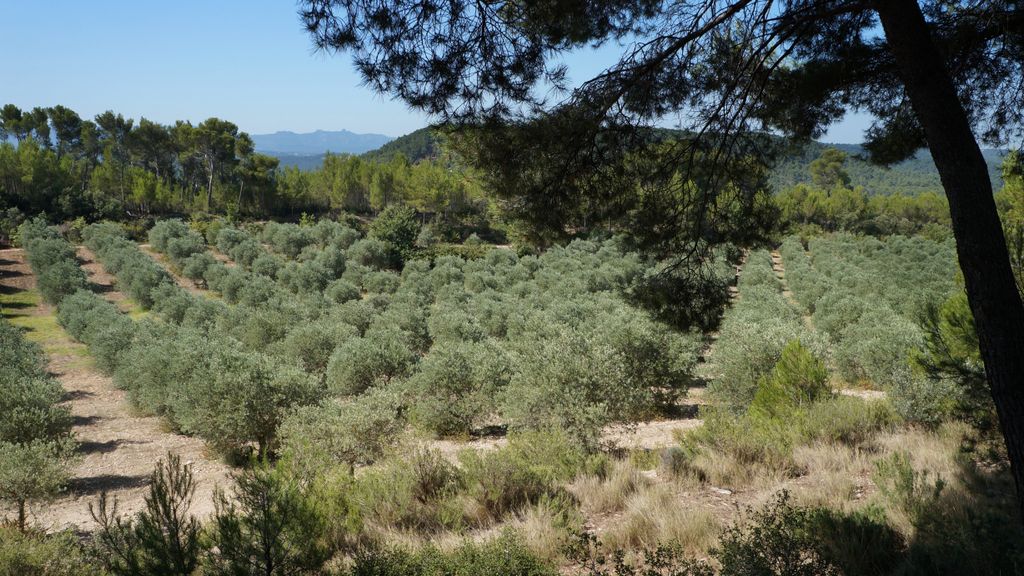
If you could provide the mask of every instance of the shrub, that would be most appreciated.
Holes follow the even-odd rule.
[[[359,394],[378,381],[388,381],[406,375],[417,358],[415,353],[411,350],[398,330],[392,329],[385,329],[368,332],[363,337],[350,339],[339,347],[332,355],[328,364],[326,376],[327,385],[332,392],[343,395]]]
[[[280,429],[282,452],[297,469],[305,471],[314,471],[338,464],[345,464],[351,469],[358,465],[371,463],[379,458],[405,427],[400,399],[393,392],[378,388],[344,402],[328,401],[322,405],[301,407],[285,418]]]
[[[293,407],[317,403],[323,394],[313,378],[293,367],[280,365],[264,355],[244,352],[229,345],[214,345],[212,351],[208,369],[194,374],[188,384],[187,393],[171,400],[171,406],[183,430],[196,434],[222,450],[239,450],[251,443],[255,444],[262,457],[275,449],[278,425]]]
[[[350,576],[472,576],[486,574],[506,576],[553,576],[558,573],[555,568],[546,564],[534,556],[520,540],[507,532],[498,538],[481,544],[466,542],[453,552],[445,554],[432,547],[413,553],[398,548],[361,550],[356,554]]]
[[[251,265],[251,272],[272,278],[276,278],[278,273],[285,264],[280,258],[272,254],[264,253],[254,259]]]
[[[44,270],[38,275],[37,285],[44,299],[51,304],[59,304],[67,296],[79,290],[87,287],[86,275],[74,260],[55,263]]]
[[[275,354],[289,359],[296,362],[304,371],[314,374],[323,374],[326,370],[331,355],[341,344],[358,336],[357,330],[349,325],[324,321],[317,322],[301,325],[289,331],[284,339],[274,345],[273,349]]]
[[[795,507],[790,503],[788,493],[783,492],[773,501],[758,511],[750,510],[750,519],[746,525],[737,524],[727,529],[723,534],[718,548],[712,556],[721,563],[721,573],[732,575],[748,575],[771,574],[782,576],[820,576],[841,574],[839,568],[827,558],[813,528],[813,512],[808,509]]]
[[[762,379],[754,398],[751,409],[773,417],[784,417],[793,410],[807,406],[814,402],[831,394],[831,390],[827,384],[828,372],[823,362],[814,356],[797,340],[793,340],[785,346],[778,361],[769,376]]]
[[[508,381],[509,361],[499,347],[489,343],[464,343],[435,346],[420,364],[416,373],[409,381],[409,386],[416,398],[411,407],[411,418],[419,424],[441,435],[466,434],[482,419],[488,416],[495,409],[495,397]]]
[[[484,524],[500,520],[506,515],[535,503],[552,488],[549,483],[525,461],[511,451],[501,450],[490,452],[481,452],[468,450],[460,453],[460,463],[467,487],[467,493],[477,505],[478,510],[474,515],[479,523]]]
[[[390,246],[384,241],[374,238],[365,238],[354,243],[346,252],[348,258],[353,261],[361,265],[377,269],[385,269],[391,266],[393,262],[393,258]]]
[[[149,243],[157,252],[166,253],[168,249],[168,245],[171,240],[183,237],[187,235],[191,232],[187,224],[177,219],[168,219],[158,221],[150,230],[148,234]]]
[[[189,513],[195,490],[195,481],[188,467],[182,464],[180,458],[169,453],[166,460],[159,461],[150,479],[149,493],[145,498],[145,507],[132,517],[119,517],[117,500],[109,501],[104,491],[97,503],[89,506],[90,513],[99,527],[96,537],[96,545],[109,571],[116,575],[153,574],[192,574],[198,567],[202,546],[199,521]]]
[[[23,443],[0,442],[0,498],[14,505],[17,512],[17,527],[24,532],[27,519],[27,507],[30,502],[51,499],[62,491],[70,476],[70,464],[74,450],[73,442],[66,440],[34,440]]]
[[[18,329],[0,319],[0,387],[4,392],[0,397],[0,442],[24,443],[39,439],[52,440],[67,437],[71,426],[71,416],[67,406],[58,406],[65,392],[59,383],[47,375],[43,369],[42,353],[37,345],[26,340]]]
[[[358,287],[351,283],[343,279],[339,279],[332,282],[324,289],[324,296],[333,301],[340,304],[353,300],[357,300],[361,297],[361,293]]]
[[[50,534],[39,532],[25,533],[9,527],[0,527],[0,574],[7,576],[31,575],[36,576],[102,576],[103,572],[100,566],[94,563],[77,535],[71,531],[63,531]]]
[[[404,260],[410,257],[414,251],[420,226],[415,211],[410,207],[394,204],[388,206],[378,214],[371,224],[370,229],[370,236],[381,240],[388,245],[393,265],[399,268]]]
[[[545,337],[523,350],[518,359],[502,402],[502,409],[514,429],[563,428],[581,445],[591,449],[596,448],[602,428],[607,424],[618,421],[631,421],[641,415],[652,413],[655,404],[653,392],[633,381],[628,369],[610,346],[603,346],[575,331]]]
[[[890,401],[898,414],[905,420],[934,427],[955,414],[957,407],[962,406],[963,389],[957,386],[956,382],[947,378],[928,378],[906,367],[900,369],[892,375],[888,392]]]
[[[114,322],[101,324],[97,324],[91,334],[88,343],[90,352],[94,358],[99,369],[108,374],[114,372],[121,362],[121,355],[130,349],[136,336],[137,326],[132,320],[125,316],[119,315]]]
[[[416,451],[406,459],[389,461],[386,465],[372,469],[356,478],[351,495],[352,504],[362,521],[372,528],[378,530],[413,530],[423,532],[434,532],[462,528],[464,521],[462,507],[454,496],[462,486],[462,474],[439,453],[432,451]]]
[[[760,380],[769,373],[779,360],[786,345],[796,339],[815,356],[823,357],[826,347],[819,337],[803,326],[798,314],[790,307],[774,287],[752,285],[741,289],[742,296],[737,305],[728,311],[722,322],[719,339],[716,344],[714,361],[718,374],[709,386],[709,392],[725,407],[737,413],[744,411],[754,399]],[[740,283],[753,281],[746,278],[745,270]]]
[[[53,439],[65,436],[69,433],[71,425],[71,416],[67,407],[56,405],[62,400],[63,390],[55,381],[43,378],[27,378],[11,379],[6,375],[7,369],[0,372],[0,384],[6,392],[0,400],[0,442],[22,443],[37,439]]]
[[[812,404],[794,419],[794,425],[799,428],[805,441],[817,441],[838,442],[853,446],[868,444],[879,431],[891,428],[899,422],[900,418],[888,402],[877,400],[863,400],[859,398],[847,396],[839,396]]]
[[[185,259],[181,264],[181,274],[194,281],[205,280],[207,271],[213,267],[222,266],[212,255],[207,252],[202,252],[191,256]]]

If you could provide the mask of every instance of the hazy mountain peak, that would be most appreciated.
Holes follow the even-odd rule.
[[[362,134],[344,130],[331,131],[319,130],[306,133],[297,133],[290,131],[280,131],[270,134],[256,134],[252,135],[256,150],[266,153],[293,155],[313,155],[327,152],[360,154],[380,147],[394,138],[380,134]]]

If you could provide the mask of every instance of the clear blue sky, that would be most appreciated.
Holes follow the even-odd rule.
[[[0,0],[4,53],[0,61],[0,104],[11,102],[23,108],[64,104],[88,118],[109,109],[134,118],[142,116],[165,124],[180,119],[197,122],[214,115],[234,122],[249,133],[346,129],[398,136],[426,125],[428,118],[361,86],[349,56],[316,53],[296,14],[296,4],[289,0],[177,0],[170,2],[114,0]],[[612,63],[617,51],[613,48],[577,54],[567,59],[573,81],[583,80]],[[859,143],[866,120],[856,117],[833,128],[825,141]]]

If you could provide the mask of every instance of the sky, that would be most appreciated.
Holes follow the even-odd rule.
[[[0,105],[11,102],[22,108],[63,104],[88,118],[109,109],[133,118],[145,117],[163,124],[185,119],[196,123],[213,116],[229,120],[251,134],[287,131],[341,130],[399,136],[425,126],[431,119],[361,85],[349,55],[316,52],[297,15],[297,5],[291,0],[177,0],[170,2],[114,0],[0,0],[4,53],[0,61]],[[619,49],[612,46],[597,50],[585,50],[566,58],[572,81],[582,81],[613,63]],[[858,115],[831,128],[824,142],[859,143],[867,120]]]

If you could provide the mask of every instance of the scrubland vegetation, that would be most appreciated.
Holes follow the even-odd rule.
[[[34,532],[26,511],[61,492],[76,451],[59,383],[45,373],[41,351],[5,322],[1,327],[5,397],[0,438],[0,495],[17,511],[15,524],[0,531],[0,560],[5,568],[49,574],[556,574],[1015,574],[1024,559],[1020,521],[1011,513],[1013,493],[947,226],[928,198],[859,201],[827,157],[816,167],[816,189],[803,184],[776,199],[789,230],[772,248],[724,246],[707,265],[706,298],[674,303],[650,294],[652,277],[672,282],[662,263],[635,252],[622,236],[597,235],[541,250],[492,246],[473,238],[458,246],[440,246],[412,208],[390,205],[368,224],[349,217],[282,223],[205,218],[159,220],[147,231],[145,251],[123,225],[106,221],[60,229],[37,217],[21,224],[18,236],[43,298],[69,336],[87,345],[92,360],[142,413],[160,416],[172,432],[198,437],[237,470],[207,516],[192,515],[196,485],[188,466],[171,454],[155,468],[145,509],[125,515],[112,495],[93,500],[89,538]],[[655,446],[628,450],[613,444],[608,429],[689,415],[696,400],[700,423]],[[141,314],[128,314],[89,283],[69,237],[84,244]],[[1008,177],[1004,203],[1010,209],[1017,180]],[[727,306],[727,286],[735,283],[736,296]]]

